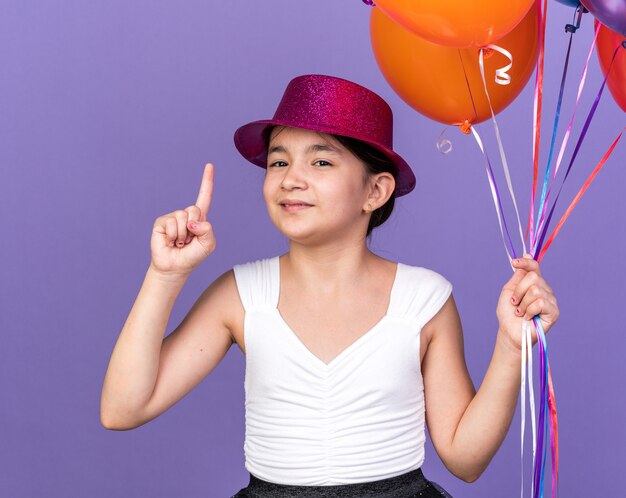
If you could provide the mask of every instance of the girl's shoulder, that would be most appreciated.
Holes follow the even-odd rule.
[[[272,308],[277,304],[279,288],[279,256],[273,256],[245,262],[234,265],[232,271],[240,299],[245,309],[248,310],[255,308]]]
[[[437,270],[427,267],[400,262],[397,262],[399,272],[402,267],[402,271],[406,274],[413,280],[425,282],[444,283],[450,283],[448,279],[441,273]]]
[[[427,267],[398,262],[396,281],[394,285],[393,307],[397,314],[415,319],[423,325],[429,321],[448,299],[452,293],[453,288],[452,284],[447,278],[437,271]]]

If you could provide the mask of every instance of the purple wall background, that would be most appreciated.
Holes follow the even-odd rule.
[[[385,257],[436,269],[452,281],[464,325],[468,365],[477,385],[487,368],[496,329],[495,306],[499,290],[510,274],[500,237],[479,150],[471,138],[450,129],[455,151],[444,157],[433,145],[443,126],[417,114],[393,93],[378,70],[369,43],[369,8],[358,1],[123,2],[5,1],[0,4],[0,140],[2,243],[0,383],[1,497],[172,497],[227,497],[247,483],[244,465],[243,355],[234,346],[217,369],[190,394],[162,416],[137,430],[122,432],[105,431],[99,424],[99,396],[109,356],[149,264],[149,234],[155,217],[194,202],[205,161],[216,163],[216,188],[211,215],[218,241],[217,251],[190,278],[173,311],[167,333],[177,325],[206,285],[234,264],[283,252],[288,246],[268,220],[261,194],[262,170],[245,162],[235,150],[231,136],[238,125],[271,115],[287,81],[298,74],[319,72],[349,78],[377,91],[391,104],[396,117],[395,147],[417,170],[417,191],[398,202],[394,216],[375,236],[371,247]],[[561,497],[608,496],[626,488],[625,472],[624,327],[618,311],[626,299],[623,282],[626,268],[624,222],[625,146],[622,142],[566,225],[544,261],[542,270],[558,297],[563,316],[548,337],[558,404],[561,442]],[[491,465],[477,483],[468,485],[448,474],[429,444],[425,472],[460,497],[508,497],[520,494],[519,418],[517,414],[511,432]],[[526,219],[531,175],[532,84],[499,118],[518,196]],[[624,124],[624,115],[606,92],[560,206],[564,208]],[[572,10],[552,1],[549,11],[545,96],[544,158],[567,39],[562,29]],[[563,114],[567,122],[592,33],[592,18],[587,14],[574,46],[572,67]],[[595,55],[574,131],[575,138],[602,79]],[[496,159],[491,126],[478,126]]]

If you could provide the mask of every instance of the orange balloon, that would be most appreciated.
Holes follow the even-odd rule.
[[[414,109],[430,118],[447,124],[466,125],[464,132],[470,133],[466,123],[474,124],[488,119],[491,115],[479,68],[479,48],[460,49],[434,44],[415,35],[393,21],[377,9],[372,9],[370,27],[372,47],[379,67],[386,80],[398,95]],[[538,49],[537,36],[537,11],[533,8],[513,31],[501,39],[497,45],[509,51],[513,57],[512,67],[508,72],[511,78],[509,85],[502,85],[495,82],[495,71],[507,65],[509,61],[505,56],[495,51],[485,54],[484,63],[487,86],[494,112],[498,113],[511,103],[525,86],[535,67]]]
[[[391,18],[417,35],[434,43],[456,47],[485,46],[504,36],[519,24],[534,4],[534,0],[376,0],[376,6]]]
[[[617,104],[626,112],[626,48],[620,48],[616,56],[607,79],[607,84]],[[626,40],[625,37],[613,31],[604,25],[601,25],[596,44],[597,52],[602,73],[606,77],[609,66],[615,50],[620,44]],[[595,19],[595,23],[596,29],[599,22]]]

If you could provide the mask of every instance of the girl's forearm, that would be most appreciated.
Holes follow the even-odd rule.
[[[149,400],[154,388],[159,368],[159,361],[162,342],[173,306],[186,281],[186,276],[166,277],[149,267],[141,288],[114,347],[104,380],[101,398],[101,421],[104,426],[110,428],[131,428],[140,410]]]
[[[453,441],[451,454],[455,456],[455,467],[469,482],[477,479],[485,469],[501,445],[509,429],[517,404],[520,386],[521,353],[512,349],[503,338],[499,332],[490,364],[480,387],[464,413],[457,427]]]

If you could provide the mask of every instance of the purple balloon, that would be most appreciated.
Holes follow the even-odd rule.
[[[626,0],[581,0],[581,2],[592,14],[600,22],[614,31],[626,37]]]

